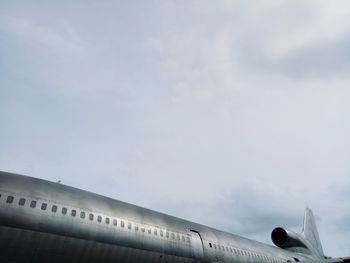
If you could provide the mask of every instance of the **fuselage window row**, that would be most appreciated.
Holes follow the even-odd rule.
[[[250,251],[246,251],[236,248],[229,247],[227,246],[225,247],[221,245],[217,245],[214,243],[209,242],[209,248],[212,248],[217,249],[224,252],[230,252],[236,254],[236,255],[253,257],[254,258],[259,260],[266,261],[274,263],[281,263],[284,261],[279,259],[263,255],[260,255]]]
[[[185,238],[185,236],[180,234],[171,232],[165,231],[167,240],[171,237],[172,240],[175,240],[189,243],[191,242],[189,237]],[[11,204],[14,202],[15,197],[12,195],[8,195],[6,199],[6,203]],[[30,200],[29,207],[33,209],[37,207],[38,201],[34,200]],[[25,206],[26,202],[25,198],[22,197],[18,199],[18,206]],[[46,211],[48,207],[48,203],[39,201],[41,203],[40,208],[42,211]],[[59,207],[55,203],[51,207],[51,213],[57,213]],[[68,215],[68,208],[63,206],[61,208],[61,215]],[[75,218],[77,214],[77,209],[70,209],[70,215]],[[80,218],[85,220],[86,216],[86,212],[80,210]],[[107,215],[104,219],[105,224],[109,225],[111,220]],[[93,221],[95,217],[93,213],[89,213],[88,220]],[[96,216],[98,223],[102,223],[102,218],[101,214]],[[125,228],[125,222],[122,220],[120,220],[120,224],[121,228]],[[128,221],[127,228],[132,231],[132,223]],[[118,225],[118,220],[113,218],[113,225],[116,226]],[[158,236],[158,232],[156,227],[153,232],[154,236]],[[152,235],[152,229],[147,227],[147,233]],[[159,230],[160,237],[164,237],[163,230]],[[146,227],[141,227],[141,230],[144,234],[146,231]],[[135,226],[134,230],[137,231],[139,230],[139,225],[138,227],[135,222]],[[0,198],[2,196],[0,193]]]

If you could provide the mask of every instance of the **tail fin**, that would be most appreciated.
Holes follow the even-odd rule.
[[[322,247],[318,232],[316,225],[314,216],[312,210],[308,208],[306,208],[304,218],[304,223],[303,230],[302,234],[306,240],[310,243],[315,250],[315,252],[319,254],[320,256],[324,256],[323,248]]]

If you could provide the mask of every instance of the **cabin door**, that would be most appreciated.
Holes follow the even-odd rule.
[[[190,230],[191,237],[191,250],[192,256],[196,258],[201,259],[204,257],[203,243],[200,235],[199,232],[192,230]]]

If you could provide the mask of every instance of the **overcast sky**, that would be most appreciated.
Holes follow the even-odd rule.
[[[304,208],[308,206],[314,210],[325,253],[332,256],[350,255],[350,60],[350,1],[291,1],[261,0],[257,1],[211,0],[85,1],[0,1],[0,170],[19,173],[63,183],[156,210],[269,243],[272,228],[281,226],[301,231]]]

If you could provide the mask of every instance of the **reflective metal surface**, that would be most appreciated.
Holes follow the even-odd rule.
[[[319,258],[318,255],[298,253],[260,243],[198,224],[88,192],[67,186],[25,176],[0,172],[0,262],[139,262],[271,262],[283,262]]]

